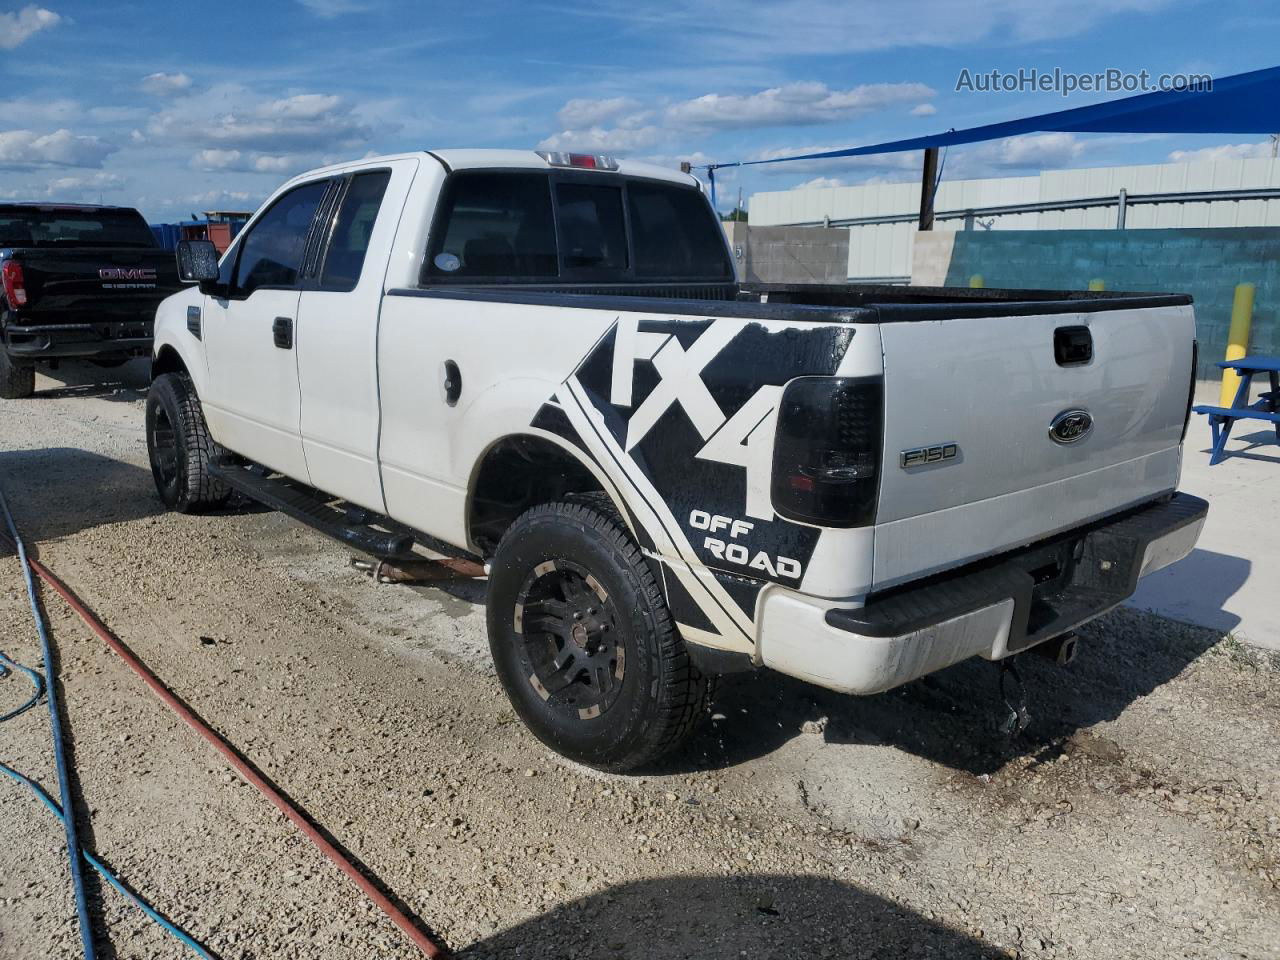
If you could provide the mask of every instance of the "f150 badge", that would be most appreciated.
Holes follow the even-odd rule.
[[[958,444],[953,442],[904,450],[900,452],[900,467],[906,469],[923,465],[955,460],[959,454]]]

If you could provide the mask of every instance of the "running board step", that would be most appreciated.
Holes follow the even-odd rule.
[[[349,546],[379,558],[412,556],[414,537],[404,533],[378,530],[365,523],[378,515],[344,505],[336,507],[318,491],[280,476],[269,476],[249,465],[222,459],[210,463],[209,472],[241,494],[270,508],[283,513]]]

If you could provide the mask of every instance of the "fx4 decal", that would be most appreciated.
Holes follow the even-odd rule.
[[[624,448],[629,452],[641,443],[671,406],[679,404],[704,442],[694,457],[740,467],[746,469],[746,516],[769,520],[774,516],[769,495],[774,420],[782,385],[762,385],[730,418],[726,415],[701,376],[704,370],[742,330],[741,322],[725,319],[714,321],[686,350],[674,334],[640,330],[640,320],[632,314],[617,319],[609,401],[616,407],[633,407],[636,362],[649,361],[658,375],[658,382],[628,418]]]

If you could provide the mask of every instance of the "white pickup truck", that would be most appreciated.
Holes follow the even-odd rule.
[[[975,655],[997,661],[1060,638],[1129,597],[1139,577],[1187,555],[1205,519],[1206,503],[1176,491],[1193,379],[1195,323],[1187,296],[844,286],[740,285],[716,216],[692,176],[605,156],[455,149],[376,158],[314,170],[281,186],[218,262],[208,244],[181,245],[179,271],[194,286],[165,300],[158,312],[146,431],[155,480],[165,504],[182,512],[218,507],[236,489],[377,556],[402,556],[424,543],[474,557],[488,565],[488,627],[495,667],[519,716],[553,750],[604,769],[629,770],[672,748],[704,712],[716,674],[761,665],[844,693],[875,694]]]

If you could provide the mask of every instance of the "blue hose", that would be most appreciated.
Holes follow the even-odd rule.
[[[45,692],[49,711],[56,770],[62,807],[68,813],[62,817],[64,826],[82,943],[84,950],[84,960],[97,960],[80,857],[76,853],[81,849],[71,801],[69,774],[56,683],[46,683]],[[51,676],[53,659],[47,625],[40,606],[24,544],[18,532],[2,490],[0,490],[0,505],[23,572],[32,611],[41,643],[44,676]]]
[[[14,544],[22,568],[31,607],[41,642],[45,674],[20,664],[0,651],[0,676],[15,670],[26,675],[34,687],[32,696],[22,705],[0,716],[0,722],[14,718],[37,704],[42,696],[46,696],[49,708],[56,767],[62,801],[61,806],[37,783],[0,761],[0,773],[29,789],[64,824],[85,960],[96,960],[81,863],[82,858],[100,874],[104,880],[165,930],[205,960],[215,960],[199,943],[168,920],[120,881],[105,865],[79,843],[74,816],[63,813],[70,810],[69,779],[56,687],[45,680],[53,661],[47,625],[40,607],[24,545],[18,532],[2,489],[0,489],[0,506],[9,531],[8,539]]]
[[[135,894],[95,856],[87,850],[81,849],[81,855],[101,876],[110,885],[151,919],[205,960],[215,960],[199,943],[163,916],[145,901]],[[23,785],[36,795],[47,808],[61,821],[66,821],[62,811],[52,797],[35,782],[0,761],[0,772],[16,782]]]

